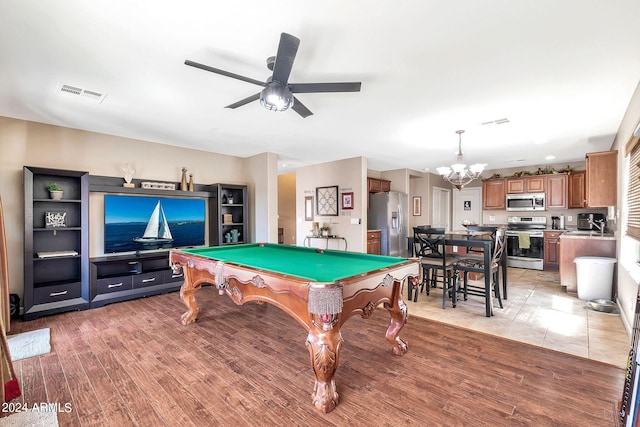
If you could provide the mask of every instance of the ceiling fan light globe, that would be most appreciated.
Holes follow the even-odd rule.
[[[271,111],[284,111],[291,107],[294,101],[293,96],[289,89],[284,86],[270,84],[261,91],[260,98],[260,102],[262,106]]]

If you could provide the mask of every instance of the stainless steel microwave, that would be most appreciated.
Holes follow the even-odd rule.
[[[545,197],[545,193],[526,193],[522,194],[506,194],[506,211],[542,211],[546,210]]]

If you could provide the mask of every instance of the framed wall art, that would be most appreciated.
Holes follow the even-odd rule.
[[[352,210],[354,207],[354,193],[352,192],[343,192],[341,196],[342,196],[341,203],[341,209],[346,210]]]
[[[338,186],[329,186],[325,187],[316,187],[316,204],[317,208],[316,211],[318,216],[338,216]]]
[[[313,221],[314,217],[313,210],[313,196],[305,196],[305,202],[304,206],[305,212],[305,221]]]
[[[414,196],[413,199],[413,216],[421,216],[421,197],[419,196]]]

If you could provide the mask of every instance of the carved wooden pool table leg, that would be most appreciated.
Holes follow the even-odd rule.
[[[181,322],[184,326],[195,322],[199,312],[199,307],[195,298],[195,293],[201,288],[200,284],[193,286],[190,276],[190,269],[185,269],[185,275],[184,273],[185,280],[180,291],[180,296],[183,302],[186,306],[187,310],[181,317]]]
[[[340,348],[343,341],[339,328],[334,327],[331,330],[325,331],[313,324],[310,329],[306,344],[309,350],[311,362],[315,375],[316,379],[312,396],[312,401],[316,409],[324,413],[331,412],[337,405],[339,401],[339,396],[337,392],[334,377],[338,365]]]
[[[402,298],[402,282],[398,281],[394,281],[393,285],[392,300],[390,304],[385,304],[385,308],[389,311],[391,319],[385,336],[391,347],[392,351],[395,355],[404,355],[408,349],[407,343],[398,336],[401,330],[407,322],[408,314],[407,307]],[[411,286],[411,281],[417,281],[417,277],[409,277],[407,280],[409,281],[408,286]]]

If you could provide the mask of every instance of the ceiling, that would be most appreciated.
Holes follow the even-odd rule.
[[[114,1],[22,0],[0,2],[0,115],[10,117],[243,157],[270,151],[279,155],[279,172],[287,172],[301,166],[359,156],[368,158],[368,168],[381,171],[402,168],[424,170],[454,163],[458,142],[457,129],[463,129],[462,144],[466,163],[488,163],[488,170],[584,160],[584,153],[609,149],[640,76],[640,39],[637,28],[640,6],[638,0],[519,0],[409,0],[398,2],[284,0],[280,1]],[[255,102],[234,110],[223,107],[260,91],[261,87],[184,65],[186,59],[263,81],[270,75],[265,58],[275,55],[281,31],[301,39],[289,82],[300,83],[346,81],[362,81],[362,92],[298,94],[298,98],[315,114],[304,119],[292,111],[270,112]],[[60,91],[61,83],[107,96],[103,97],[70,95]]]

